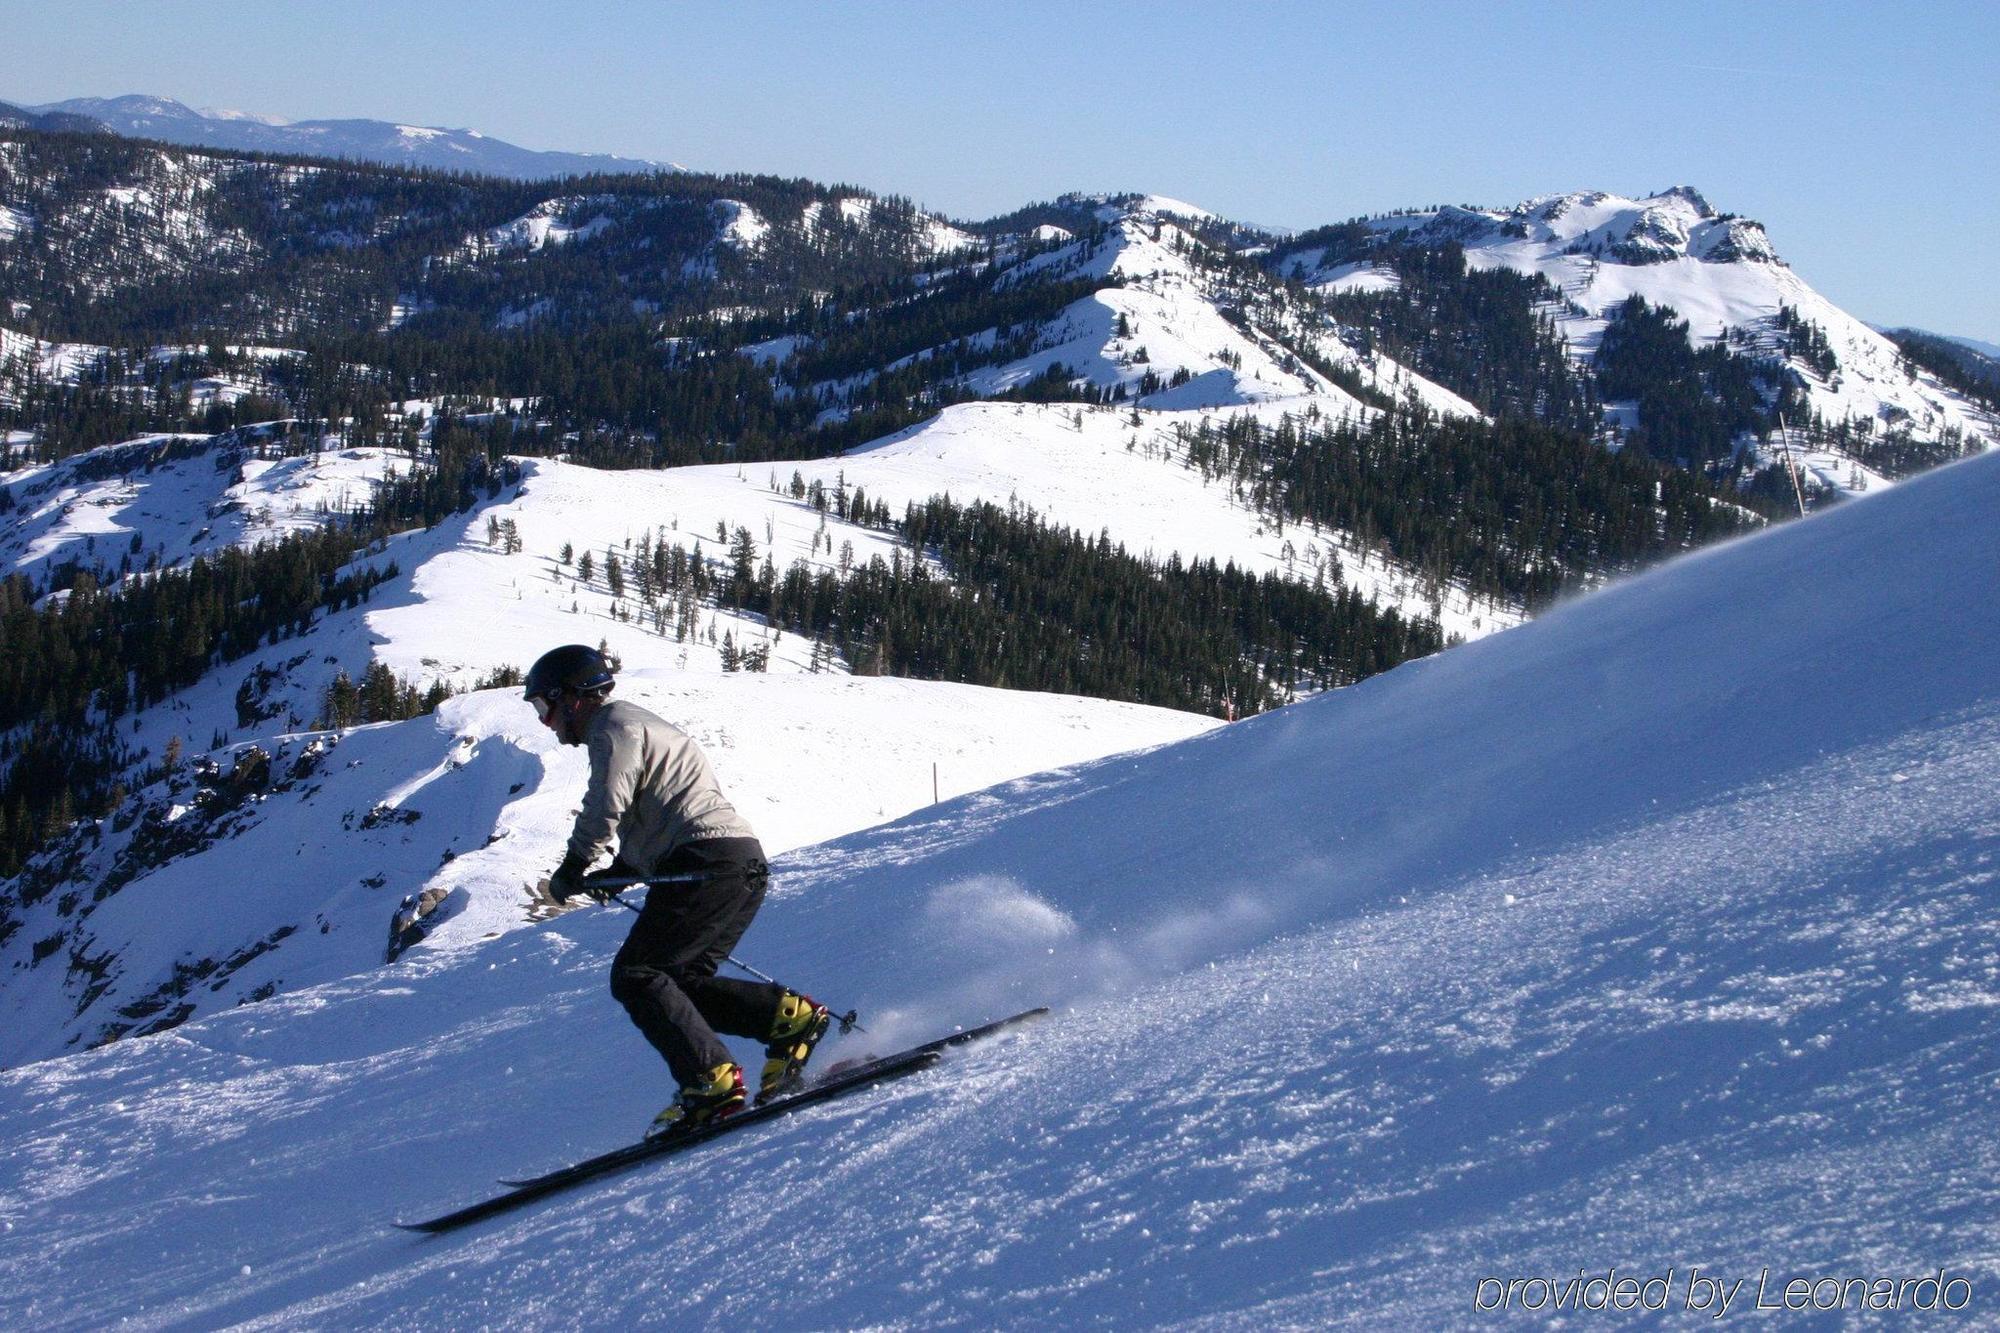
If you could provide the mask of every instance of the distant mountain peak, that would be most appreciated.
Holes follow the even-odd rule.
[[[1647,202],[1678,200],[1687,204],[1693,208],[1698,216],[1705,219],[1717,216],[1716,212],[1701,193],[1692,186],[1680,185],[1661,192]]]
[[[202,114],[175,100],[140,94],[129,94],[111,98],[80,98],[33,108],[42,112],[61,111],[98,116],[107,114],[123,116],[158,116],[191,119],[200,119]]]
[[[82,98],[22,109],[39,116],[83,116],[120,135],[161,140],[182,145],[240,151],[338,157],[393,165],[470,172],[529,180],[602,173],[639,173],[681,170],[671,163],[601,154],[543,151],[524,148],[468,128],[435,127],[364,119],[328,119],[293,121],[244,110],[198,111],[172,99],[138,93],[111,98]]]
[[[1538,196],[1509,208],[1443,207],[1395,213],[1354,224],[1365,239],[1312,237],[1278,251],[1276,266],[1285,274],[1334,291],[1378,289],[1397,280],[1372,262],[1380,253],[1403,247],[1461,247],[1471,268],[1504,268],[1545,279],[1553,291],[1547,308],[1572,355],[1588,364],[1627,302],[1635,296],[1684,320],[1689,341],[1697,346],[1719,345],[1789,367],[1811,416],[1877,440],[1899,435],[1930,441],[1996,439],[1991,414],[1944,383],[1919,376],[1890,342],[1814,291],[1778,254],[1760,222],[1717,210],[1695,187],[1683,184],[1637,198],[1592,189]],[[1864,475],[1847,456],[1828,456],[1827,485],[1857,491],[1885,480]]]
[[[1500,234],[1523,240],[1558,243],[1616,264],[1647,265],[1688,258],[1717,263],[1737,262],[1782,263],[1758,222],[1718,212],[1694,186],[1680,185],[1652,195],[1634,198],[1595,190],[1536,197],[1503,211],[1446,207],[1437,211],[1422,229],[1429,238],[1470,241]]]

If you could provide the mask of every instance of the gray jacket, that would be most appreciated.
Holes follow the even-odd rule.
[[[592,771],[583,806],[568,845],[569,856],[581,866],[591,865],[617,841],[619,859],[642,873],[654,869],[668,854],[685,843],[714,838],[751,838],[753,830],[724,797],[709,761],[689,735],[633,702],[609,701],[593,716],[584,733]]]

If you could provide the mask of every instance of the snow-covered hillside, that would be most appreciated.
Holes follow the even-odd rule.
[[[1568,303],[1551,311],[1579,359],[1594,353],[1612,313],[1632,295],[1672,309],[1689,324],[1689,338],[1698,345],[1728,340],[1759,355],[1787,356],[1781,311],[1789,310],[1824,333],[1837,366],[1830,374],[1795,356],[1786,358],[1803,379],[1809,408],[1830,424],[1861,421],[1884,433],[1901,428],[1930,441],[1952,432],[1991,448],[2000,444],[2000,423],[1927,374],[1910,370],[1891,340],[1825,299],[1778,257],[1760,223],[1717,211],[1692,188],[1680,187],[1638,200],[1595,191],[1545,196],[1502,211],[1457,208],[1388,215],[1367,223],[1376,234],[1430,244],[1457,242],[1474,268],[1503,267],[1548,278]],[[1333,290],[1367,289],[1384,281],[1383,271],[1368,263],[1327,263],[1325,250],[1307,249],[1286,256],[1285,272]],[[1887,483],[1879,474],[1857,474],[1854,460],[1815,454],[1805,463],[1829,488],[1844,491]]]
[[[1176,746],[1029,779],[788,857],[744,956],[866,1016],[884,1046],[1039,1000],[1059,1013],[1033,1032],[958,1054],[943,1068],[444,1239],[416,1240],[385,1225],[483,1195],[495,1175],[538,1169],[630,1136],[668,1092],[662,1070],[603,990],[624,914],[589,910],[493,940],[444,943],[392,973],[361,974],[147,1038],[0,1074],[0,1317],[10,1324],[1020,1326],[1092,1322],[1211,1327],[1464,1325],[1515,1278],[1514,1317],[1545,1320],[1561,1283],[1617,1268],[1686,1313],[1695,1274],[1732,1284],[1737,1314],[1794,1280],[1933,1278],[1990,1323],[1996,1266],[2000,886],[2000,608],[1992,583],[2000,460],[1986,456],[1638,578],[1510,632]]]
[[[60,381],[73,381],[81,374],[96,367],[109,350],[103,346],[47,342],[0,326],[0,378],[0,389],[13,387],[20,380],[33,375]]]
[[[1360,354],[1346,344],[1340,329],[1310,309],[1289,307],[1268,287],[1245,287],[1242,278],[1203,270],[1196,259],[1213,248],[1184,228],[1182,219],[1211,216],[1171,200],[1129,197],[1095,206],[1101,234],[1079,240],[1052,230],[1055,246],[1029,245],[1036,237],[1010,237],[995,246],[993,284],[1002,290],[1055,280],[1103,284],[1034,329],[986,329],[963,341],[989,351],[1002,337],[1032,333],[1033,351],[953,377],[952,383],[988,398],[1022,388],[1060,367],[1068,382],[1110,394],[1133,407],[1158,410],[1224,409],[1288,400],[1313,400],[1328,417],[1366,415],[1366,406],[1300,357],[1300,351],[1353,374],[1360,383],[1390,399],[1412,398],[1443,414],[1480,415],[1466,400],[1379,354]],[[941,350],[933,347],[842,381],[807,385],[805,391],[836,401],[879,374],[926,361]],[[744,349],[754,360],[777,369],[808,340],[787,337]],[[724,226],[742,245],[761,241],[766,223],[735,213]],[[946,254],[966,248],[972,238],[947,227],[932,248]]]
[[[903,506],[945,494],[961,504],[982,500],[1003,506],[1018,505],[1088,535],[1106,533],[1133,554],[1159,561],[1209,559],[1257,573],[1279,573],[1311,584],[1320,575],[1357,589],[1382,606],[1438,621],[1446,634],[1469,639],[1521,622],[1522,612],[1453,588],[1437,606],[1422,593],[1418,575],[1341,532],[1301,525],[1287,528],[1260,514],[1224,480],[1205,480],[1175,443],[1175,427],[1193,428],[1211,412],[1142,411],[1135,427],[1131,409],[977,402],[949,408],[928,422],[834,460],[743,468],[719,466],[678,469],[658,483],[659,504],[680,519],[683,531],[714,537],[715,522],[746,525],[761,538],[768,517],[789,540],[776,547],[779,568],[791,557],[812,557],[812,535],[820,516],[770,490],[773,476],[785,487],[794,473],[829,489],[858,487],[899,514]],[[835,538],[853,542],[858,560],[885,548],[880,535],[833,520],[816,560],[830,564]],[[1326,404],[1309,396],[1240,407],[1273,425],[1288,413],[1301,420]],[[574,469],[561,472],[559,485],[582,484]]]
[[[190,346],[157,346],[138,353],[97,344],[53,342],[33,337],[0,325],[0,406],[18,406],[21,389],[37,380],[70,385],[130,369],[158,372],[183,358],[204,356],[206,348]],[[299,357],[297,350],[250,344],[230,344],[227,352],[246,366],[238,375],[208,374],[185,381],[189,406],[202,409],[219,402],[229,404],[264,386],[260,373],[272,363]]]
[[[1435,608],[1411,572],[1337,533],[1299,525],[1281,529],[1220,481],[1205,481],[1174,446],[1174,427],[1198,425],[1205,412],[1132,411],[1065,405],[987,403],[953,407],[920,426],[831,460],[613,473],[545,460],[523,460],[524,485],[435,533],[408,533],[382,552],[405,572],[353,624],[367,634],[333,647],[324,631],[315,645],[319,665],[290,664],[266,711],[311,720],[336,666],[355,678],[375,659],[407,678],[468,687],[500,667],[526,667],[537,643],[603,639],[629,660],[717,670],[726,633],[738,647],[769,646],[773,671],[801,671],[811,664],[810,642],[774,634],[755,617],[705,611],[687,631],[643,621],[631,590],[617,596],[604,570],[613,556],[629,567],[639,540],[680,546],[721,562],[740,529],[779,571],[798,561],[827,570],[892,556],[898,545],[888,534],[845,521],[792,494],[793,475],[832,494],[860,489],[895,512],[937,496],[1025,507],[1085,533],[1105,532],[1136,555],[1233,563],[1246,570],[1341,581],[1411,615],[1436,616],[1447,633],[1470,639],[1520,621],[1521,612],[1453,591]],[[226,437],[155,437],[1,475],[16,508],[0,538],[0,570],[40,578],[69,563],[115,578],[122,569],[177,564],[224,547],[273,539],[366,504],[382,479],[410,471],[407,455],[373,447],[267,456]],[[1325,409],[1308,396],[1242,406],[1268,422]],[[488,536],[488,523],[512,523],[521,549],[510,554]],[[257,664],[245,661],[215,687],[228,692]],[[596,568],[586,579],[576,562],[588,551]],[[298,654],[296,647],[263,664],[275,668]]]
[[[1379,354],[1358,354],[1342,340],[1339,328],[1307,311],[1286,309],[1275,299],[1251,313],[1238,308],[1246,291],[1198,268],[1192,257],[1209,247],[1182,226],[1182,219],[1213,216],[1172,200],[1149,197],[1101,204],[1096,211],[1108,230],[1102,240],[1074,242],[1002,270],[1001,283],[1018,283],[1031,277],[1096,278],[1108,285],[1070,307],[1044,330],[1033,355],[967,377],[967,384],[984,395],[1024,385],[1058,363],[1095,388],[1122,391],[1140,406],[1168,410],[1212,409],[1311,397],[1329,417],[1366,414],[1364,405],[1297,355],[1301,350],[1357,375],[1368,387],[1396,399],[1410,397],[1441,413],[1478,417],[1478,410],[1457,395]]]
[[[140,804],[159,797],[166,810],[115,821],[72,876],[81,889],[115,889],[78,916],[55,898],[29,903],[4,989],[11,1020],[0,1040],[0,1065],[11,1065],[381,966],[389,917],[404,894],[432,887],[455,894],[433,943],[450,946],[524,927],[530,903],[524,890],[558,861],[588,774],[583,752],[558,746],[512,689],[450,700],[432,717],[332,733],[264,735],[223,752],[221,771],[207,781],[191,766],[162,792],[140,791]],[[727,789],[774,854],[848,833],[1019,775],[1196,734],[1218,724],[1201,717],[1115,702],[910,680],[723,674],[635,665],[619,692],[678,723],[705,747]]]
[[[1436,606],[1416,592],[1418,577],[1342,532],[1285,533],[1221,484],[1204,484],[1173,446],[1175,430],[1234,415],[1332,422],[1365,420],[1378,412],[1302,359],[1299,352],[1344,370],[1384,401],[1414,402],[1440,414],[1478,417],[1471,403],[1380,353],[1358,353],[1323,315],[1287,305],[1270,292],[1246,314],[1246,289],[1202,271],[1191,257],[1208,247],[1175,220],[1212,217],[1190,205],[1151,196],[1098,203],[1104,235],[1001,260],[992,279],[998,288],[1058,278],[1105,284],[1032,331],[1033,352],[959,375],[953,383],[985,399],[1007,394],[1057,371],[1073,383],[1118,396],[1118,408],[983,402],[948,409],[922,425],[826,464],[800,466],[802,476],[831,484],[841,475],[895,506],[946,493],[959,502],[1019,503],[1082,532],[1104,531],[1135,553],[1213,559],[1256,571],[1277,570],[1310,581],[1336,557],[1347,580],[1386,607],[1438,621],[1447,634],[1468,638],[1519,622],[1522,611],[1457,591]],[[743,349],[775,378],[807,340],[789,336]],[[804,390],[837,402],[873,373]],[[989,329],[970,340],[989,348],[1013,330]],[[891,372],[933,355],[932,349],[881,367]],[[726,469],[689,470],[713,478]]]
[[[363,562],[400,570],[363,605],[322,616],[307,633],[267,645],[120,726],[155,761],[170,743],[187,747],[181,774],[136,791],[125,812],[16,886],[12,929],[0,938],[0,992],[15,1019],[0,1040],[0,1064],[19,1062],[379,965],[388,915],[403,895],[428,886],[463,890],[447,933],[486,934],[526,922],[524,887],[554,866],[584,779],[580,753],[558,752],[513,690],[450,702],[437,717],[339,735],[313,731],[338,672],[357,682],[374,662],[408,680],[466,689],[563,641],[606,642],[627,664],[627,692],[689,729],[712,755],[726,784],[773,852],[825,840],[1018,775],[1185,737],[1216,725],[1214,719],[1111,701],[849,675],[837,660],[815,675],[808,643],[775,635],[755,619],[700,607],[652,626],[610,591],[603,569],[639,535],[723,559],[716,523],[753,532],[760,555],[832,565],[892,551],[885,535],[827,517],[728,468],[615,474],[533,461],[526,484],[443,526],[394,538]],[[205,437],[139,441],[0,476],[15,498],[0,569],[38,580],[67,562],[117,576],[283,535],[367,502],[376,483],[409,463],[391,450],[357,449],[267,457]],[[770,674],[724,674],[725,649],[768,648]],[[509,555],[487,537],[487,523],[508,523],[523,548]],[[558,556],[568,543],[600,563],[590,580]]]
[[[546,246],[586,240],[613,225],[603,213],[592,211],[612,201],[583,196],[565,196],[542,202],[522,216],[501,227],[488,230],[467,243],[472,253],[479,257],[495,251],[520,250],[532,252]]]
[[[377,448],[304,453],[289,457],[247,457],[241,447],[210,436],[154,436],[89,451],[54,464],[31,466],[0,474],[15,503],[6,528],[0,531],[0,572],[23,574],[41,584],[53,567],[71,563],[115,576],[123,570],[176,565],[230,546],[245,546],[324,525],[330,516],[365,505],[383,478],[409,468],[408,458]]]

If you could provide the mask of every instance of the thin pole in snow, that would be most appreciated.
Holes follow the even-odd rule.
[[[939,803],[939,788],[938,765],[934,760],[933,767],[933,804]]]

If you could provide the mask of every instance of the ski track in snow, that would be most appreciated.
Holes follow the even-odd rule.
[[[2000,635],[1989,579],[2000,459],[1981,458],[1762,536],[1701,553],[1496,636],[1320,699],[1158,750],[1008,784],[782,860],[774,899],[744,946],[754,962],[868,1012],[872,1033],[829,1046],[826,1061],[1047,1001],[1050,1021],[949,1057],[944,1067],[442,1238],[415,1239],[386,1226],[482,1197],[494,1175],[556,1166],[632,1134],[669,1093],[663,1072],[604,991],[624,914],[590,911],[0,1077],[0,1324],[33,1325],[882,1327],[1471,1325],[1478,1278],[1702,1270],[1728,1277],[1965,1276],[1988,1323],[2000,1270],[2000,1052],[1991,1039],[2000,990],[2000,704],[1990,668]]]

